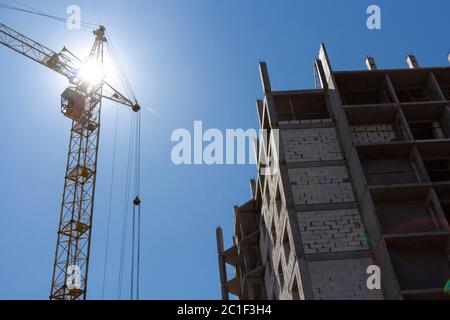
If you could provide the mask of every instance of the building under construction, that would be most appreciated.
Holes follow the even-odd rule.
[[[235,231],[231,248],[224,250],[222,228],[217,231],[222,297],[227,300],[230,294],[241,299],[283,299],[304,300],[341,299],[450,299],[445,289],[450,277],[450,67],[421,68],[414,56],[408,56],[408,69],[379,70],[373,58],[366,59],[368,71],[333,71],[324,45],[315,64],[316,90],[272,91],[266,63],[259,64],[265,97],[257,105],[260,127],[270,132],[279,132],[278,173],[271,175],[261,174],[266,162],[276,151],[274,145],[260,141],[257,152],[259,176],[251,183],[252,199],[234,210]],[[381,273],[381,290],[367,287],[370,266],[379,266]]]

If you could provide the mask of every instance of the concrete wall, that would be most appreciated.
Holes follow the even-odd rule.
[[[322,300],[380,300],[384,298],[379,290],[369,290],[366,284],[368,276],[366,272],[368,267],[374,264],[371,258],[365,258],[361,259],[336,260],[324,261],[317,261],[309,262],[308,265],[315,299]]]

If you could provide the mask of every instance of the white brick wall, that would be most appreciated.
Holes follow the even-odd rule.
[[[301,168],[293,169],[289,169],[289,178],[292,185],[292,191],[294,196],[295,204],[297,205],[335,203],[351,202],[355,201],[347,170],[345,166],[335,166],[333,167]]]
[[[364,250],[369,250],[368,245],[364,237],[365,233],[358,209],[348,210],[329,211],[319,212],[297,213],[297,218],[303,243],[304,250],[306,254],[319,253],[340,252]]]
[[[313,128],[311,129],[289,130],[281,130],[281,137],[286,160],[288,163],[297,162],[320,161],[339,160],[343,160],[343,156],[341,150],[337,137],[335,128]]]
[[[314,294],[314,298],[320,300],[379,300],[384,298],[380,290],[368,290],[366,283],[369,276],[366,272],[368,267],[374,264],[371,258],[363,259],[338,260],[334,261],[317,261],[308,263],[311,278],[311,282]]]
[[[391,142],[396,140],[396,137],[393,126],[389,124],[381,124],[377,125],[371,125],[355,126],[351,126],[352,133],[355,143],[359,145],[366,144],[370,144]]]

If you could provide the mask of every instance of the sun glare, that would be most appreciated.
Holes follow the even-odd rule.
[[[103,83],[101,82],[107,81],[110,83],[116,83],[118,78],[117,77],[117,73],[111,61],[106,56],[102,67],[102,65],[93,60],[89,60],[79,67],[77,77],[77,82],[87,84],[91,87],[95,87]]]
[[[95,86],[100,84],[104,80],[105,76],[104,70],[102,70],[102,66],[94,61],[88,61],[81,69],[79,75],[80,80],[89,84],[90,85]]]

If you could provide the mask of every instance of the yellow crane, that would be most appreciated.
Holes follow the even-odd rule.
[[[66,77],[69,81],[69,87],[61,94],[61,110],[63,115],[72,121],[70,140],[61,210],[50,297],[53,300],[77,300],[86,299],[93,213],[94,204],[102,104],[103,98],[127,106],[135,112],[139,112],[141,108],[136,99],[120,92],[107,82],[103,76],[104,45],[107,41],[105,27],[101,26],[94,31],[95,40],[87,59],[82,61],[64,47],[59,53],[52,50],[1,23],[0,24],[0,43],[9,48],[53,70]],[[140,205],[140,200],[136,197],[135,204]]]

